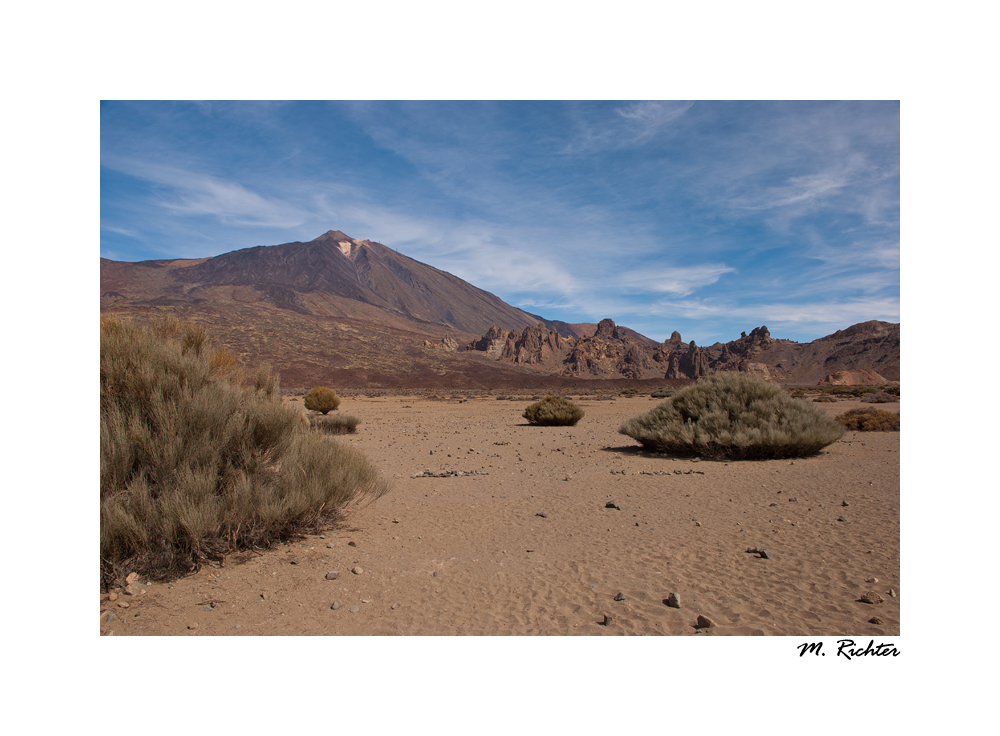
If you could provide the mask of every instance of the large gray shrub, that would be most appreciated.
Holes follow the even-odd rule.
[[[838,423],[812,404],[791,398],[778,386],[748,374],[727,372],[712,375],[680,390],[670,399],[657,405],[652,410],[624,422],[618,431],[652,449],[667,453],[715,458],[758,459],[811,456],[841,437],[845,431]]]

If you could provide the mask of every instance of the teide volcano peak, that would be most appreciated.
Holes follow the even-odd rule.
[[[296,242],[275,246],[260,246],[230,252],[177,271],[176,280],[195,289],[208,286],[244,286],[257,288],[273,305],[307,314],[312,313],[302,295],[313,293],[327,294],[363,302],[418,321],[447,326],[463,332],[482,333],[494,324],[501,323],[523,327],[536,324],[535,318],[450,274],[414,260],[374,241],[353,238],[338,230],[332,230],[309,242]]]

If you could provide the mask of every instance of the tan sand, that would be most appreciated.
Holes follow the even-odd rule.
[[[528,402],[482,398],[461,402],[393,395],[379,398],[346,397],[339,410],[363,419],[358,434],[337,439],[364,450],[393,482],[389,495],[352,513],[345,528],[277,547],[244,562],[209,568],[170,584],[152,583],[139,595],[100,596],[101,612],[112,611],[118,620],[101,624],[101,634],[130,635],[622,635],[755,635],[883,637],[900,634],[900,433],[850,433],[815,458],[731,463],[672,459],[648,453],[616,430],[622,421],[655,405],[649,397],[578,401],[587,414],[574,428],[533,428],[520,417]],[[853,400],[816,405],[833,415],[863,405]],[[411,477],[424,470],[477,472],[459,477]],[[884,600],[876,606],[858,601],[869,590]],[[713,628],[695,629],[699,615],[714,621]],[[749,547],[765,547],[771,559],[745,552]],[[671,592],[678,594],[680,609],[664,605]],[[324,579],[330,570],[341,573],[334,581]],[[899,412],[898,403],[878,407]]]

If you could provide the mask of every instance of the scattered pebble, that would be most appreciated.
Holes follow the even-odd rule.
[[[896,594],[893,588],[890,588],[888,594],[891,597],[896,597]]]
[[[607,501],[605,507],[605,508],[621,510],[619,506],[613,501]]]
[[[624,597],[623,593],[619,592],[614,598],[615,601],[620,602],[625,600],[625,595]]]
[[[330,581],[338,579],[340,574],[339,571],[331,571],[326,574],[325,579]]]
[[[349,608],[349,612],[354,613],[358,613],[361,609],[357,606],[353,606]]]
[[[878,583],[879,581],[877,577],[872,577],[865,580],[866,583]]]
[[[847,519],[843,516],[839,516],[837,520],[839,522],[847,522]]]
[[[681,607],[680,605],[679,598],[676,593],[672,592],[664,601],[664,604],[670,607],[679,609]]]
[[[111,591],[108,596],[108,600],[112,602],[116,601],[118,597],[118,595],[115,591]]]
[[[715,627],[716,625],[712,620],[702,615],[699,615],[695,624],[695,628],[701,629]]]
[[[612,623],[612,618],[609,614],[605,614],[602,621],[598,622],[599,625],[608,626]]]
[[[331,610],[337,610],[342,607],[342,601],[338,599],[339,600],[335,600],[331,606]]]
[[[439,576],[439,572],[438,571],[434,571],[432,574],[433,578],[434,576],[435,578]]]
[[[348,542],[348,546],[355,547],[357,547],[357,543],[354,541],[352,540]]]
[[[878,617],[873,617],[868,620],[868,622],[877,625],[883,625],[884,623],[882,619]]]
[[[111,623],[120,619],[111,611],[107,611],[101,614],[102,623],[107,624]]]
[[[363,573],[363,569],[359,566],[355,566],[352,568],[352,572],[356,575],[360,575]]]
[[[294,565],[298,565],[300,563],[299,562],[298,558],[293,557],[290,561],[290,564]]]
[[[390,606],[390,610],[395,610],[399,605],[399,603],[397,601]]]
[[[848,507],[849,505],[849,503],[845,500],[843,500],[841,506],[844,507]]]
[[[331,549],[335,547],[335,545],[332,541],[325,546],[329,549]]]
[[[118,603],[118,606],[124,609],[128,608],[130,604],[128,602],[122,601]]]
[[[546,513],[542,512],[540,512],[535,514],[537,515],[535,516],[543,518],[548,518]]]
[[[868,591],[858,599],[862,602],[873,605],[881,604],[883,602],[883,598],[875,591]]]
[[[189,630],[196,630],[200,627],[198,623],[192,623],[187,626],[188,631]]]
[[[129,584],[138,581],[139,577],[138,573],[132,572],[127,575],[126,579],[126,583]]]

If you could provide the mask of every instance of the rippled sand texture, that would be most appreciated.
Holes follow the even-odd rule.
[[[807,459],[724,463],[668,458],[647,453],[617,431],[620,422],[655,405],[649,398],[578,401],[587,414],[575,428],[532,427],[520,417],[528,401],[439,401],[413,397],[345,398],[339,410],[363,419],[358,434],[338,439],[363,449],[393,481],[393,491],[375,503],[354,512],[345,527],[268,551],[244,563],[206,569],[172,584],[151,584],[145,594],[101,601],[101,611],[113,611],[119,620],[100,625],[104,634],[529,635],[898,635],[900,631],[900,433],[850,433],[819,456]],[[861,404],[844,401],[817,405],[835,415]],[[419,472],[479,471],[462,477],[412,477]],[[858,601],[870,589],[884,598],[877,606]],[[716,623],[711,629],[695,629],[699,614]],[[680,609],[664,605],[670,592],[679,596]],[[752,546],[767,549],[769,560],[745,551]],[[328,571],[339,571],[339,579],[325,580]]]

